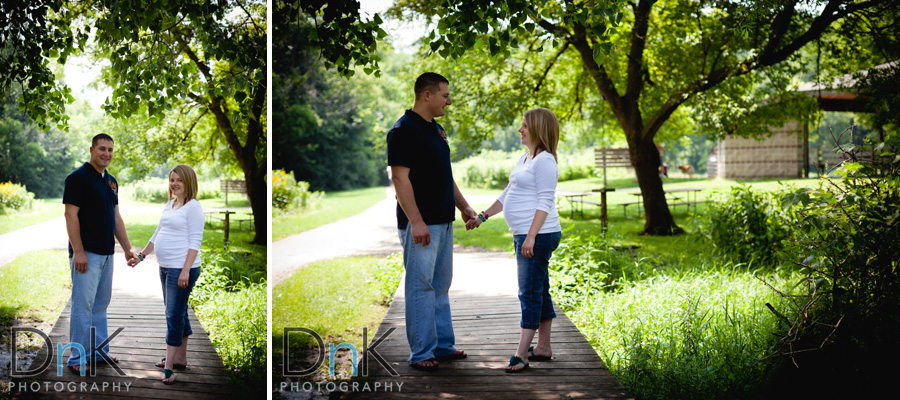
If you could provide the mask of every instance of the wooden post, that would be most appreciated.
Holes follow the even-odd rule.
[[[809,134],[808,123],[804,123],[803,132],[804,135],[803,140],[803,167],[801,177],[809,179]]]
[[[227,250],[228,245],[229,233],[230,229],[229,224],[230,219],[229,217],[231,212],[227,211],[225,211],[224,228],[224,246]]]
[[[606,192],[605,187],[601,194],[601,220],[602,230],[605,231],[607,230],[607,209]]]

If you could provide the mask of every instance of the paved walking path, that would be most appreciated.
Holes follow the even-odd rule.
[[[273,242],[269,249],[268,262],[269,282],[273,287],[303,266],[316,261],[340,257],[368,255],[387,255],[403,251],[399,241],[395,213],[396,201],[393,189],[388,186],[385,190],[386,198],[360,214]],[[493,196],[467,196],[467,200],[472,204],[489,203],[497,198]]]
[[[177,399],[181,398],[202,399],[232,398],[235,394],[225,376],[225,367],[192,309],[188,308],[194,333],[189,342],[188,360],[189,368],[185,371],[176,371],[176,384],[169,386],[161,382],[162,370],[153,365],[166,355],[165,339],[166,323],[157,262],[154,254],[134,268],[127,267],[122,250],[117,242],[114,265],[113,296],[108,310],[109,334],[121,327],[125,329],[110,342],[111,354],[119,358],[119,366],[126,375],[121,377],[113,368],[100,363],[96,377],[81,377],[66,369],[58,376],[56,344],[68,344],[70,302],[64,309],[48,334],[53,342],[53,356],[47,369],[37,377],[14,381],[18,384],[11,394],[16,398],[89,398],[100,395],[104,398],[156,398]],[[0,268],[19,255],[33,250],[54,249],[66,249],[67,241],[64,218],[58,218],[0,235]],[[162,207],[122,206],[119,211],[124,215],[161,213]],[[32,362],[30,369],[35,368],[45,360],[49,348],[45,345]],[[69,358],[67,349],[62,360]]]
[[[0,267],[6,265],[17,257],[30,251],[54,249],[67,249],[68,239],[64,217],[60,216],[50,220],[0,235]],[[122,204],[119,211],[123,216],[138,214],[161,214],[162,207],[136,206]],[[143,243],[134,245],[143,246]],[[62,214],[62,205],[60,209]]]

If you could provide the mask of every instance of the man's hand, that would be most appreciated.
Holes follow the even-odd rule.
[[[88,268],[88,260],[86,255],[84,251],[73,251],[73,265],[75,270],[81,273],[85,273]]]
[[[461,214],[463,221],[467,224],[472,219],[478,219],[477,217],[477,213],[473,208],[469,206],[462,210],[461,209]]]
[[[415,223],[411,223],[411,231],[415,244],[420,244],[420,243],[424,246],[430,245],[430,232],[427,226],[424,222],[420,221]]]
[[[137,258],[137,254],[141,250],[135,250],[137,249],[133,247],[129,249],[124,249],[123,248],[126,261],[130,260],[135,259]]]

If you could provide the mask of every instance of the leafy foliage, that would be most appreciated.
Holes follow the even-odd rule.
[[[818,190],[797,190],[782,197],[782,203],[796,211],[796,235],[790,241],[786,252],[802,270],[804,278],[800,284],[808,290],[805,295],[795,299],[778,313],[786,316],[781,335],[780,352],[791,359],[785,369],[789,377],[814,375],[824,381],[839,379],[860,383],[874,395],[886,386],[887,378],[878,366],[881,359],[900,355],[900,348],[893,333],[900,328],[900,184],[900,142],[895,137],[888,137],[889,141],[844,149],[851,161],[841,167],[841,179],[824,181]]]
[[[380,26],[383,22],[377,12],[370,21],[363,21],[359,11],[360,5],[358,1],[297,0],[291,1],[277,0],[274,5],[273,14],[277,24],[282,27],[296,23],[301,24],[312,23],[314,28],[301,37],[301,41],[307,41],[312,49],[320,52],[326,70],[335,67],[339,75],[349,78],[355,74],[357,66],[363,68],[366,74],[375,73],[376,77],[381,75],[378,65],[380,58],[376,52],[379,40],[384,39],[388,35]]]
[[[18,105],[43,128],[53,121],[65,129],[68,117],[63,114],[64,101],[73,101],[68,88],[54,86],[53,75],[46,66],[51,56],[64,65],[68,56],[83,51],[90,51],[94,57],[109,60],[101,79],[114,90],[103,106],[107,113],[116,118],[145,118],[154,126],[175,112],[191,116],[170,134],[185,142],[203,118],[211,120],[243,171],[256,223],[254,243],[266,243],[265,129],[266,67],[266,5],[264,1],[203,1],[129,0],[113,2],[90,0],[73,4],[51,1],[22,6],[3,16],[14,22],[3,31],[18,39],[4,42],[19,42],[18,38],[29,38],[24,47],[13,47],[6,52],[0,76],[12,76],[20,82],[24,90]],[[38,39],[33,46],[30,38]]]
[[[7,212],[30,208],[34,200],[34,194],[27,191],[24,186],[10,182],[0,183],[0,214],[6,214]]]
[[[282,212],[287,212],[299,209],[301,210],[313,207],[323,196],[323,192],[313,192],[309,191],[309,184],[303,181],[297,182],[292,174],[288,174],[283,170],[276,170],[272,172],[272,207]]]
[[[190,301],[208,333],[225,365],[229,369],[232,379],[243,382],[241,387],[248,392],[257,393],[264,384],[266,371],[267,327],[266,309],[267,305],[266,275],[265,270],[251,265],[249,255],[220,249],[209,248],[204,246],[202,250],[203,260],[203,270],[192,292]]]
[[[382,137],[385,128],[374,125],[385,122],[373,115],[371,104],[364,102],[360,93],[368,92],[371,103],[396,96],[380,85],[356,86],[363,81],[357,79],[352,83],[345,80],[316,61],[305,38],[312,28],[304,22],[296,25],[282,26],[273,45],[276,56],[273,74],[275,107],[273,111],[273,127],[277,133],[273,147],[273,168],[293,172],[297,180],[308,182],[312,190],[341,190],[370,186],[386,182],[384,148]],[[382,109],[374,113],[387,114]]]
[[[42,130],[22,113],[16,111],[15,97],[21,92],[17,87],[4,94],[0,106],[0,182],[12,181],[23,185],[38,198],[61,197],[65,176],[73,170],[74,160],[69,138],[57,129]]]
[[[709,237],[720,254],[742,263],[755,263],[768,267],[777,261],[777,254],[783,247],[782,241],[787,238],[793,225],[791,215],[781,208],[780,194],[769,192],[755,192],[749,185],[732,186],[730,196],[721,196],[718,200],[712,201],[708,204]]]
[[[90,32],[72,23],[73,12],[60,0],[36,0],[34,1],[16,1],[0,3],[0,92],[7,92],[16,85],[26,89],[19,94],[18,106],[36,121],[41,130],[48,130],[53,122],[58,124],[61,129],[66,130],[69,117],[64,114],[65,105],[74,101],[69,88],[58,83],[50,66],[52,58],[64,65],[69,56],[77,53],[79,49],[83,48]]]

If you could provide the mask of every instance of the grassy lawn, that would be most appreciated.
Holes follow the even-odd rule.
[[[314,209],[302,212],[285,214],[274,213],[272,220],[272,239],[276,240],[352,216],[364,211],[385,198],[385,187],[375,187],[371,188],[326,193],[324,197]]]
[[[63,250],[45,250],[26,253],[18,257],[10,263],[0,268],[0,327],[4,332],[18,320],[54,323],[70,296],[71,281],[67,258],[67,252]]]
[[[62,203],[62,198],[46,198],[44,199],[36,199],[32,208],[28,210],[23,210],[6,215],[0,215],[0,234],[2,234],[52,219],[63,216],[64,210],[64,206]]]
[[[305,267],[272,289],[272,329],[273,371],[276,383],[280,380],[283,351],[283,331],[285,327],[305,327],[316,331],[326,344],[350,343],[362,350],[362,328],[367,327],[371,339],[387,311],[387,307],[399,280],[402,266],[389,262],[380,257],[350,257],[322,261]],[[291,334],[291,359],[304,359],[293,352],[308,354],[311,337],[305,334]],[[292,365],[293,370],[307,369],[309,365],[297,367]],[[322,365],[326,374],[328,366]]]
[[[640,235],[644,223],[643,215],[638,216],[636,206],[629,206],[627,218],[623,207],[616,204],[635,201],[636,196],[629,194],[640,190],[632,178],[621,178],[614,180],[607,179],[608,187],[624,187],[628,189],[607,194],[608,210],[608,226],[610,234],[620,237],[622,246],[639,246],[657,254],[674,252],[681,253],[690,235],[682,235],[674,238]],[[732,185],[745,184],[751,186],[754,190],[767,191],[776,190],[785,185],[800,187],[811,187],[819,184],[817,179],[776,180],[743,182],[737,181],[677,178],[666,178],[663,185],[666,190],[681,188],[698,188],[703,189],[697,196],[698,201],[712,198],[720,193],[728,193]],[[465,246],[476,246],[495,251],[512,251],[512,236],[501,213],[472,231],[466,231],[463,223],[458,217],[454,224],[454,243]],[[584,206],[584,216],[576,214],[572,217],[570,205],[565,199],[559,199],[559,212],[564,235],[587,235],[600,233],[600,207],[588,204]],[[695,217],[694,210],[681,206],[670,208],[677,224],[688,233],[700,233],[701,224]],[[589,178],[558,183],[558,189],[563,190],[587,192],[602,186],[602,178]],[[490,191],[481,190],[481,194],[498,196],[503,192],[498,190]],[[705,205],[701,204],[696,206],[696,215],[703,215],[706,209]],[[491,203],[472,204],[477,211],[487,208]],[[696,249],[696,246],[686,246],[690,254],[682,255],[688,257],[700,254],[689,249]],[[585,200],[599,202],[600,194],[586,197]],[[467,194],[476,190],[461,188],[460,190]]]

